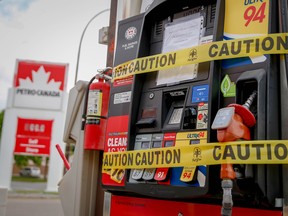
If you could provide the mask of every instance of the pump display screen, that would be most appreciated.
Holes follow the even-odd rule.
[[[146,142],[142,142],[141,145],[141,149],[149,149],[150,147],[150,142],[148,141],[144,141]]]
[[[153,144],[153,148],[158,148],[162,147],[162,142],[160,141],[154,141]]]
[[[172,113],[170,118],[168,124],[180,124],[182,114],[183,108],[175,108]]]

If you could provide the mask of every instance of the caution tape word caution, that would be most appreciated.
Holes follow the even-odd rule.
[[[263,141],[237,141],[229,143],[212,143],[192,145],[191,146],[175,147],[157,148],[146,150],[138,150],[122,152],[109,152],[103,154],[103,169],[114,169],[119,168],[123,169],[146,168],[175,167],[207,165],[213,165],[229,163],[236,164],[288,164],[288,140],[265,140]]]
[[[113,69],[113,80],[120,79],[132,75],[150,72],[166,69],[173,68],[180,66],[199,63],[216,60],[230,59],[232,58],[247,57],[260,56],[266,54],[283,54],[288,53],[288,33],[279,33],[275,34],[269,34],[265,36],[245,38],[225,41],[214,42],[172,52],[149,56],[132,60],[119,65]]]

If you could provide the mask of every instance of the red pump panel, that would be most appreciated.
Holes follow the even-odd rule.
[[[129,197],[120,196],[112,195],[111,202],[110,216],[149,216],[175,216],[179,215],[186,216],[221,216],[221,206],[219,205],[198,204],[173,201],[160,200]],[[254,216],[258,215],[265,216],[281,216],[283,211],[262,210],[258,209],[246,208],[233,207],[233,216]]]
[[[129,119],[128,115],[125,115],[121,116],[113,116],[109,117],[107,125],[106,138],[105,144],[104,147],[104,152],[113,152],[126,151],[127,147],[128,125]],[[114,169],[112,170],[104,170],[104,172],[102,172],[102,181],[103,185],[116,186],[124,186],[125,184],[125,176],[121,169]],[[120,176],[124,178],[119,178]]]

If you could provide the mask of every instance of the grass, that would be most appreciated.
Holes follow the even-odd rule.
[[[36,194],[51,195],[59,195],[59,193],[57,192],[48,192],[40,190],[14,190],[14,192],[22,194]]]
[[[11,192],[12,194],[14,193],[21,194],[25,196],[27,195],[31,195],[32,197],[36,196],[42,196],[40,197],[47,195],[52,195],[52,197],[58,197],[59,193],[57,192],[49,192],[42,190],[25,190],[20,189],[16,190],[12,190]],[[45,183],[48,181],[42,178],[29,177],[17,176],[13,176],[12,179],[12,181],[19,182],[39,183]]]
[[[12,181],[25,182],[33,182],[37,183],[35,182],[41,182],[39,183],[43,182],[47,182],[47,180],[42,178],[25,177],[20,176],[13,176],[12,179]]]

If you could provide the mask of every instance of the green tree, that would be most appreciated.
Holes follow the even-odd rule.
[[[14,155],[14,160],[17,167],[22,168],[28,165],[29,160],[33,161],[34,165],[38,166],[39,168],[41,165],[42,161],[42,157],[40,156],[32,156],[18,155]]]
[[[28,165],[28,156],[20,155],[14,155],[14,160],[17,167],[22,168]]]
[[[42,161],[42,157],[40,156],[28,156],[28,159],[32,161],[33,161],[34,165],[38,166],[39,168],[41,165]]]

